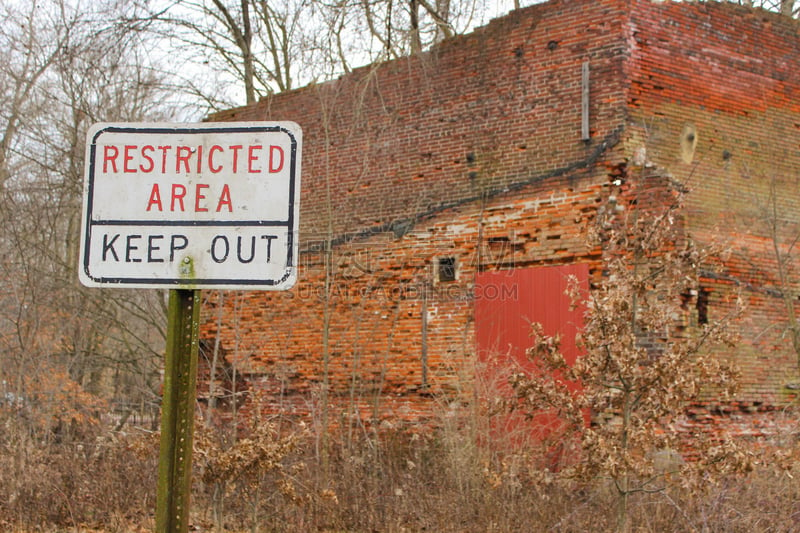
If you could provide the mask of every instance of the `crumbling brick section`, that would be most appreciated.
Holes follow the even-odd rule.
[[[797,176],[800,121],[800,44],[794,23],[768,13],[726,3],[651,2],[647,0],[555,0],[513,12],[469,34],[444,41],[426,53],[355,70],[339,79],[264,98],[257,104],[212,115],[215,121],[294,120],[304,129],[299,281],[291,292],[207,293],[202,336],[224,347],[228,363],[246,378],[263,411],[314,417],[350,427],[367,422],[433,421],[452,407],[472,402],[475,373],[475,276],[478,272],[586,262],[591,276],[599,276],[598,253],[586,245],[586,229],[615,186],[628,179],[644,183],[654,175],[688,191],[687,239],[722,243],[727,252],[705,270],[702,295],[690,303],[692,328],[732,311],[738,300],[748,303],[740,346],[718,353],[739,363],[744,375],[742,394],[731,404],[709,396],[704,413],[743,428],[725,411],[766,416],[795,396],[785,384],[800,381],[791,347],[786,342],[783,291],[798,288],[780,286],[764,209],[772,186],[777,187],[781,228],[790,229],[800,220]],[[589,138],[584,141],[582,103],[588,103]],[[582,73],[588,62],[588,87]]]
[[[800,102],[797,98],[800,81],[798,59],[800,51],[796,21],[758,9],[750,9],[727,2],[677,3],[635,2],[631,15],[631,65],[629,151],[647,154],[646,164],[667,169],[674,180],[688,187],[688,235],[700,243],[715,243],[726,251],[717,263],[706,267],[693,319],[702,327],[742,306],[745,314],[739,323],[740,341],[734,349],[720,349],[719,356],[732,359],[741,371],[741,391],[730,401],[707,394],[704,402],[688,412],[687,426],[750,436],[772,436],[787,428],[780,409],[795,400],[798,380],[797,354],[792,350],[783,295],[798,299],[797,271],[783,282],[779,279],[776,249],[791,269],[797,258],[791,258],[791,245],[800,233],[800,189],[798,185]]]

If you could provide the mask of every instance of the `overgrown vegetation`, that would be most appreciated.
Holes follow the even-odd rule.
[[[636,182],[620,184],[589,230],[589,244],[602,253],[602,274],[587,295],[581,292],[575,279],[569,294],[575,304],[586,302],[586,319],[578,341],[584,353],[570,366],[559,348],[559,335],[546,335],[540,325],[533,324],[533,347],[527,352],[534,366],[511,377],[518,407],[536,414],[546,408],[562,421],[561,441],[574,441],[574,457],[560,475],[586,481],[607,479],[616,498],[616,531],[630,530],[630,497],[666,491],[673,481],[687,485],[694,480],[712,478],[722,471],[734,471],[751,468],[749,455],[719,435],[694,435],[687,444],[686,437],[671,428],[688,404],[711,390],[722,401],[736,389],[736,372],[714,348],[719,345],[733,346],[736,338],[734,321],[741,306],[732,301],[730,311],[710,320],[697,320],[694,302],[700,291],[700,267],[708,268],[724,250],[698,248],[682,225],[683,189],[664,180],[664,187],[651,185],[661,181],[656,175]],[[695,460],[683,461],[682,455],[688,445]]]
[[[401,430],[364,437],[347,448],[341,439],[331,438],[329,484],[320,485],[314,454],[314,436],[299,430],[280,438],[269,431],[244,436],[235,451],[203,447],[210,435],[198,435],[192,523],[204,531],[270,531],[293,532],[324,531],[426,531],[451,532],[564,531],[610,531],[616,527],[613,510],[618,495],[605,479],[571,480],[528,467],[540,450],[533,448],[518,451],[475,445],[472,413],[457,413],[460,423],[425,436]],[[156,435],[132,429],[127,434],[94,427],[80,438],[44,447],[21,431],[13,411],[3,408],[0,442],[0,531],[84,531],[123,532],[152,531],[158,439]],[[638,532],[717,531],[741,532],[797,530],[800,489],[790,469],[798,467],[800,454],[793,434],[782,445],[784,460],[761,462],[748,474],[722,474],[702,487],[683,485],[679,474],[666,489],[631,500],[627,511]],[[226,479],[227,493],[222,517],[214,515],[214,483]]]

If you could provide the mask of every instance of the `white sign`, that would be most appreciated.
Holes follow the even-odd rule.
[[[302,132],[298,124],[287,122],[176,124],[95,124],[87,134],[85,185],[82,222],[80,278],[83,285],[151,288],[288,289],[295,283],[297,274],[299,196]]]

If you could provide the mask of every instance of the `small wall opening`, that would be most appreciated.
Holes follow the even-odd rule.
[[[444,257],[438,258],[436,266],[436,278],[438,282],[451,282],[456,281],[457,265],[456,258],[451,256],[449,257]]]
[[[700,289],[698,292],[696,306],[697,312],[697,316],[698,324],[700,325],[709,324],[708,316],[709,296],[711,292],[707,289]]]

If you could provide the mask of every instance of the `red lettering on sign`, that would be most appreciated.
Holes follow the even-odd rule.
[[[158,149],[161,150],[162,154],[161,165],[161,173],[164,174],[166,173],[167,154],[169,150],[171,150],[172,146],[168,145],[164,146],[159,146]]]
[[[278,173],[284,170],[286,160],[284,147],[277,145],[232,145],[225,147],[218,145],[210,145],[206,151],[201,143],[195,146],[185,145],[119,145],[103,145],[103,173],[158,173],[160,168],[161,175],[188,174],[201,176],[205,173],[216,174],[223,172],[230,174],[246,173],[257,174],[265,172]]]
[[[133,156],[131,153],[131,151],[136,149],[136,146],[132,145],[125,145],[123,151],[123,173],[132,173],[136,172],[135,167],[130,167],[129,162],[133,161]]]
[[[140,164],[139,168],[141,172],[148,173],[153,171],[155,165],[154,161],[147,152],[152,152],[156,149],[153,146],[147,145],[142,148],[141,153],[143,159],[147,161],[150,164],[146,167],[142,164]]]
[[[171,207],[171,211],[175,211],[175,205],[177,200],[180,205],[180,211],[184,211],[185,209],[183,200],[186,194],[186,187],[180,184],[173,184],[172,186]]]
[[[202,145],[198,145],[197,150],[197,172],[199,175],[202,171],[202,151],[203,146]]]
[[[216,210],[216,212],[220,212],[223,206],[227,205],[229,212],[232,212],[232,205],[229,187],[228,184],[224,184],[218,203]]]
[[[156,206],[158,211],[163,211],[161,199],[160,190],[158,184],[153,184],[150,195],[146,211],[150,211],[153,206]]]
[[[112,171],[116,173],[117,172],[116,159],[119,155],[119,151],[117,147],[112,145],[105,145],[104,148],[103,173],[108,173],[108,163],[110,162],[113,169]]]
[[[258,155],[254,154],[255,150],[261,150],[262,146],[260,145],[248,146],[248,173],[258,173],[262,170],[254,169],[253,165],[258,159]]]
[[[213,158],[214,156],[214,152],[219,151],[223,151],[222,147],[217,145],[213,145],[209,150],[208,157],[208,166],[209,170],[213,173],[219,173],[222,169],[221,165],[215,167]]]
[[[205,202],[208,198],[208,191],[212,186],[208,184],[195,184],[193,205],[187,197],[190,193],[186,186],[182,184],[171,184],[170,209],[172,212],[178,211],[182,212],[186,211],[187,201],[190,208],[194,206],[194,212],[208,212],[209,208]],[[221,212],[226,209],[229,212],[233,212],[232,198],[229,185],[224,183],[217,198],[216,212]],[[156,183],[152,185],[146,208],[146,211],[154,211],[163,212],[163,207],[162,197],[159,184]]]
[[[204,189],[208,189],[210,185],[204,184],[196,184],[195,207],[195,212],[206,212],[209,210],[205,207],[201,207],[201,200],[205,200],[205,195],[201,192],[203,188]]]
[[[233,146],[229,146],[229,147],[233,152],[232,164],[233,164],[232,172],[235,173],[237,172],[238,164],[238,153],[240,149],[241,151],[242,145],[235,145]]]
[[[284,152],[282,147],[278,146],[270,146],[269,161],[269,173],[276,173],[281,171],[283,167],[284,161]]]
[[[178,146],[176,149],[176,160],[175,171],[180,172],[181,163],[184,163],[185,172],[189,174],[189,159],[192,155],[192,151],[190,147],[186,146]]]

